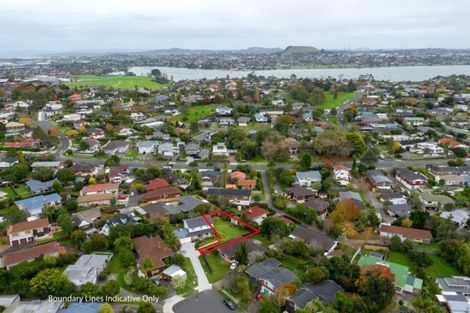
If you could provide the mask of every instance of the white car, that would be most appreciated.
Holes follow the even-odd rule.
[[[233,261],[230,265],[230,270],[234,270],[238,267],[239,263],[237,261]]]

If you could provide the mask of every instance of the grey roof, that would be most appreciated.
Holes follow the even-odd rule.
[[[411,212],[411,206],[407,203],[403,204],[391,205],[387,207],[388,210],[401,217],[406,217],[410,216]]]
[[[292,295],[293,296],[289,299],[293,302],[300,308],[304,308],[308,302],[316,299],[332,303],[335,300],[336,294],[342,290],[342,288],[332,280],[325,280],[317,284],[308,284],[303,287],[298,291]]]
[[[382,173],[375,171],[368,174],[370,180],[375,184],[386,183],[393,184],[392,180],[387,176]]]
[[[315,210],[319,213],[321,213],[328,209],[329,205],[329,204],[327,201],[315,198],[309,198],[304,204],[306,207],[311,208]]]
[[[243,245],[245,246],[248,254],[254,252],[258,252],[265,253],[266,251],[267,250],[256,241],[248,239],[248,240],[239,241],[227,246],[220,249],[220,253],[221,252],[230,257],[234,257],[235,255],[241,247]]]
[[[362,202],[362,199],[359,193],[357,192],[348,191],[344,192],[339,192],[339,198],[343,200],[344,199],[353,199]]]
[[[287,283],[295,282],[296,278],[295,274],[289,270],[281,267],[279,267],[280,262],[272,258],[270,258],[262,262],[256,263],[247,268],[246,273],[250,276],[256,279],[264,280],[268,281],[276,288],[277,288]]]
[[[164,209],[170,214],[175,214],[183,212],[184,213],[189,212],[193,210],[199,205],[204,203],[203,201],[198,198],[197,198],[193,196],[187,195],[178,199],[178,202],[172,203],[168,203],[164,204]]]
[[[397,192],[382,192],[381,194],[380,192],[380,197],[385,200],[398,199],[403,198],[403,195],[401,193]]]
[[[25,183],[32,193],[40,193],[48,190],[51,189],[55,181],[55,179],[45,182],[42,182],[38,180],[30,179]]]
[[[85,254],[80,257],[75,264],[67,266],[64,273],[70,280],[78,280],[93,279],[93,276],[97,276],[101,270],[105,268],[106,263],[111,259],[112,255],[111,253],[107,254],[100,254],[94,253],[92,254]]]
[[[436,280],[440,287],[444,292],[454,292],[462,294],[469,294],[470,292],[470,278],[468,277],[463,277],[453,276],[455,277],[441,278],[437,278]]]
[[[47,168],[54,167],[59,167],[61,163],[60,161],[35,161],[37,162],[33,162],[31,166],[32,168],[39,167],[49,167]]]
[[[305,241],[308,243],[318,243],[324,250],[328,252],[329,251],[333,248],[335,247],[336,243],[334,240],[320,232],[309,229],[298,225],[294,230],[292,233],[292,235]]]
[[[321,175],[319,171],[308,171],[306,172],[297,172],[296,175],[297,179],[300,180],[309,180],[321,182]]]
[[[427,180],[425,176],[420,173],[416,173],[408,169],[397,169],[396,172],[397,175],[408,181],[419,180]]]
[[[205,220],[202,216],[192,218],[184,220],[185,224],[190,228],[200,227],[205,226],[207,226],[207,224]],[[212,218],[210,217],[211,216],[207,217],[208,221],[212,224],[213,222]]]
[[[460,294],[454,295],[456,294],[443,294],[438,296],[439,297],[443,297],[445,300],[450,309],[450,312],[470,312],[470,303],[469,301],[464,295]]]
[[[445,211],[440,214],[440,217],[446,219],[450,218],[454,223],[460,224],[464,223],[470,218],[470,214],[467,210],[463,209],[455,209],[457,210],[449,211]]]

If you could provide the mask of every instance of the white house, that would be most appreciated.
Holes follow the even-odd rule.
[[[343,186],[349,184],[351,180],[351,175],[347,167],[343,165],[336,165],[334,168],[334,174],[335,180],[338,184]]]
[[[112,253],[94,253],[92,254],[85,254],[80,257],[75,264],[69,266],[65,269],[64,273],[69,279],[73,283],[78,286],[88,283],[96,284],[98,280],[99,275],[107,266],[112,257]]]
[[[225,144],[226,143],[218,143],[214,145],[213,146],[212,152],[214,156],[228,156],[229,154],[228,150]]]
[[[146,155],[155,153],[158,146],[159,146],[159,142],[157,141],[138,141],[136,144],[139,154]]]
[[[201,216],[183,220],[184,230],[180,231],[179,238],[181,243],[194,241],[202,239],[213,236],[212,232],[211,227],[208,222],[212,225],[213,221],[211,217],[207,217],[207,221]]]
[[[298,185],[303,186],[312,186],[312,184],[316,183],[321,182],[321,175],[319,171],[309,171],[305,172],[297,172],[296,174],[296,178]]]

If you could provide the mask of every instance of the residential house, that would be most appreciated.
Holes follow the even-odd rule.
[[[339,164],[341,165],[335,165],[334,168],[334,176],[335,180],[339,185],[344,186],[349,184],[351,180],[351,174],[346,166]]]
[[[256,122],[259,123],[267,123],[269,121],[268,117],[261,113],[256,113],[254,117]]]
[[[262,287],[260,292],[267,295],[274,294],[278,288],[286,284],[293,283],[296,281],[296,277],[294,273],[287,269],[279,266],[281,263],[277,260],[273,258],[269,258],[264,261],[256,263],[248,267],[245,272],[252,279]]]
[[[453,293],[460,294],[470,299],[470,278],[463,276],[454,276],[452,277],[440,278],[436,278],[436,282],[441,290],[445,293]]]
[[[305,202],[304,203],[305,207],[315,210],[318,217],[322,219],[325,219],[328,212],[329,204],[327,201],[315,198],[310,198]]]
[[[24,222],[11,225],[7,228],[7,234],[9,238],[9,242],[10,246],[17,246],[32,242],[36,240],[46,239],[51,238],[51,228],[48,219],[44,218],[45,219],[38,219],[31,221]]]
[[[235,124],[235,120],[234,119],[229,117],[224,117],[226,118],[220,118],[219,121],[219,125],[224,126],[230,126]]]
[[[322,178],[320,172],[318,171],[309,171],[305,172],[297,172],[296,175],[296,180],[298,185],[306,187],[310,187],[315,183],[321,183]]]
[[[361,193],[350,191],[344,191],[346,192],[340,191],[339,193],[339,197],[340,201],[345,200],[350,200],[354,202],[356,206],[360,209],[364,209],[365,207],[365,205],[360,194]]]
[[[164,211],[165,209],[167,213],[171,215],[181,213],[188,213],[193,211],[197,206],[208,203],[208,201],[206,200],[202,200],[194,196],[189,195],[185,195],[177,199],[177,201],[173,202],[168,202],[164,204],[163,205]]]
[[[98,171],[98,169],[96,166],[96,165],[84,163],[74,163],[71,168],[75,173],[78,176],[84,177],[86,176],[93,175],[97,175]]]
[[[358,266],[369,265],[380,265],[385,267],[389,269],[394,275],[395,279],[394,284],[395,288],[395,292],[402,294],[403,292],[407,293],[416,294],[420,294],[422,289],[423,281],[420,279],[413,276],[410,272],[408,267],[406,266],[383,260],[382,258],[377,257],[374,255],[362,255],[358,262]]]
[[[211,188],[206,191],[206,195],[209,196],[218,196],[227,198],[230,202],[236,205],[247,206],[251,204],[251,195],[252,191],[248,189],[231,189],[215,188]]]
[[[446,309],[446,312],[453,313],[466,313],[470,312],[470,299],[461,294],[453,293],[442,293],[444,294],[435,295],[440,305]]]
[[[232,115],[233,111],[233,108],[225,107],[220,107],[216,108],[216,113],[219,115]]]
[[[91,208],[91,209],[80,211],[73,214],[72,215],[72,219],[75,226],[80,229],[88,233],[93,233],[97,231],[94,224],[96,220],[100,218],[101,216],[101,212],[99,208]]]
[[[98,193],[96,194],[82,195],[77,198],[77,202],[79,206],[83,207],[94,206],[110,206],[111,204],[112,198],[117,199],[118,195],[116,194],[117,195],[110,193]]]
[[[186,279],[187,275],[187,273],[178,266],[173,264],[174,265],[171,265],[167,268],[161,272],[162,276],[163,279],[171,281],[172,280],[178,277],[183,277],[181,278]]]
[[[298,141],[294,138],[288,137],[290,138],[286,138],[283,142],[283,144],[288,150],[290,159],[294,159],[297,157],[297,153],[300,145]]]
[[[64,272],[64,276],[65,274],[71,282],[78,286],[88,283],[97,284],[99,274],[106,269],[107,266],[112,257],[112,253],[108,253],[100,252],[102,253],[85,254],[81,255],[75,264],[67,266]]]
[[[181,191],[179,188],[172,186],[168,186],[170,187],[165,187],[149,191],[143,194],[143,198],[145,202],[156,202],[161,200],[168,199],[177,198],[181,196]]]
[[[31,168],[34,169],[42,167],[53,169],[54,171],[58,171],[58,170],[63,168],[64,166],[64,162],[62,161],[36,161],[32,163]]]
[[[124,213],[126,214],[121,214],[112,218],[107,220],[101,231],[104,235],[108,236],[110,228],[117,225],[125,225],[129,223],[134,223],[139,221],[139,218],[135,217],[134,214],[128,213]]]
[[[404,204],[396,204],[386,205],[385,208],[386,212],[391,216],[396,217],[409,217],[411,214],[411,210],[412,210],[411,206],[407,203],[402,203]]]
[[[126,153],[129,149],[130,147],[129,142],[124,141],[120,140],[115,140],[108,142],[103,148],[103,149],[106,154],[113,155],[122,154]]]
[[[144,155],[154,154],[157,150],[158,147],[160,143],[157,141],[139,141],[135,143],[138,150],[139,154]]]
[[[250,220],[258,225],[261,225],[264,220],[268,215],[269,212],[265,209],[262,208],[258,206],[254,206],[247,209],[243,210],[243,212],[248,218]]]
[[[19,160],[17,158],[13,157],[5,157],[7,158],[3,158],[0,162],[0,169],[5,169],[13,166],[19,163]]]
[[[381,202],[388,202],[394,205],[406,204],[407,202],[407,200],[401,193],[397,192],[389,191],[391,192],[383,192],[379,194],[379,198]]]
[[[236,261],[236,255],[243,245],[247,251],[247,256],[248,264],[252,264],[256,262],[256,260],[262,258],[266,253],[266,249],[256,240],[247,239],[245,240],[236,242],[230,245],[220,248],[218,252],[221,258],[228,262]]]
[[[294,200],[298,203],[303,203],[307,201],[309,199],[315,196],[316,193],[312,190],[301,186],[295,186],[285,189],[284,193],[288,196],[290,200]]]
[[[49,243],[28,247],[21,249],[9,249],[1,253],[0,254],[0,267],[3,268],[9,269],[20,263],[25,262],[30,262],[41,256],[51,256],[56,257],[66,252],[64,247],[61,247],[57,241],[54,241]]]
[[[81,189],[80,194],[82,196],[94,195],[99,194],[110,194],[115,195],[117,196],[119,188],[119,185],[114,183],[101,183],[103,184],[98,184],[90,185],[86,186]]]
[[[447,196],[443,195],[437,195],[427,192],[423,192],[419,194],[419,198],[421,203],[421,205],[424,209],[431,210],[440,210],[447,206],[448,205],[452,205],[455,201],[451,198]]]
[[[468,147],[468,146],[457,141],[451,138],[444,137],[444,138],[439,139],[438,142],[440,145],[445,146],[452,149],[457,148],[462,148],[467,149]]]
[[[242,116],[238,118],[238,124],[240,127],[244,127],[248,126],[249,122],[250,124],[251,119],[250,117]]]
[[[409,190],[413,189],[417,189],[421,187],[427,183],[427,178],[423,174],[414,172],[408,169],[397,169],[395,172],[395,176],[398,182],[400,182],[403,186]]]
[[[213,224],[213,220],[210,216],[205,218],[201,216],[196,217],[183,220],[184,229],[175,232],[181,243],[185,243],[200,240],[209,237],[213,236],[213,233],[211,227],[208,223]]]
[[[21,210],[26,211],[29,215],[34,216],[40,216],[45,208],[52,206],[61,206],[61,196],[56,193],[46,195],[41,195],[21,200],[15,201],[15,203]]]
[[[429,244],[432,239],[432,233],[428,230],[417,229],[397,226],[395,226],[388,224],[382,223],[379,227],[379,232],[381,237],[390,238],[394,236],[399,236],[403,241],[407,239],[414,242],[423,243]]]
[[[174,253],[173,253],[172,249],[167,246],[160,237],[154,236],[155,237],[139,236],[141,237],[134,238],[133,241],[136,245],[137,257],[138,255],[137,263],[142,271],[142,264],[146,258],[150,259],[152,261],[153,267],[148,273],[144,273],[151,277],[160,273],[166,266],[164,260],[172,257]]]
[[[299,309],[304,309],[308,303],[312,301],[317,300],[324,302],[331,303],[336,299],[336,293],[343,291],[342,287],[335,282],[331,280],[323,280],[322,282],[315,284],[308,284],[302,287],[293,294],[289,298],[286,303],[286,311],[289,313],[295,313]]]
[[[394,184],[393,183],[391,179],[380,171],[372,171],[368,172],[367,177],[368,180],[372,186],[378,189],[384,190],[388,190],[392,188]]]
[[[221,142],[214,145],[213,144],[212,153],[215,156],[229,156],[229,152],[225,144],[226,143]]]
[[[161,178],[156,178],[149,181],[145,184],[145,189],[148,191],[164,188],[169,187],[170,185],[165,179]]]
[[[44,193],[52,190],[53,184],[57,181],[54,179],[49,181],[43,182],[33,179],[26,181],[26,185],[33,195]]]
[[[6,135],[9,136],[13,136],[18,134],[25,130],[25,124],[16,122],[7,122],[9,123],[5,124],[6,131]]]
[[[334,251],[338,243],[338,242],[318,231],[315,231],[305,227],[298,225],[296,227],[289,237],[294,240],[302,240],[308,245],[313,248],[320,249],[324,250],[324,255],[328,255]]]
[[[116,184],[120,184],[129,180],[130,171],[128,165],[118,165],[116,166],[112,166],[109,168],[108,175],[108,179],[110,183]]]
[[[470,218],[470,213],[468,210],[461,208],[463,209],[457,209],[450,211],[445,211],[440,214],[440,217],[444,219],[450,219],[450,220],[456,228],[460,230],[466,227]]]

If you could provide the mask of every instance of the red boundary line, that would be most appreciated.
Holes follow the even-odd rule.
[[[202,216],[205,221],[210,227],[213,232],[217,238],[217,240],[202,247],[198,248],[199,253],[202,255],[207,254],[240,241],[244,240],[260,233],[259,229],[232,215],[222,210],[218,210],[218,211],[206,213],[202,214]],[[217,215],[221,214],[227,216],[231,220],[236,220],[236,221],[252,231],[246,235],[236,238],[224,243],[219,244],[222,239],[220,235],[209,221],[207,216]]]

